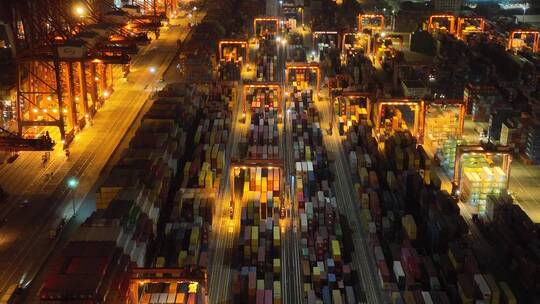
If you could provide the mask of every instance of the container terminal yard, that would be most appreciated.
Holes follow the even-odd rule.
[[[428,6],[380,1],[174,0],[19,0],[0,4],[0,172],[0,303],[256,303],[354,304],[359,303],[540,303],[540,209],[539,202],[538,97],[539,38],[534,5],[513,12],[511,8],[457,5],[435,0]]]

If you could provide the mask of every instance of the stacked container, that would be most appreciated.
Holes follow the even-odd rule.
[[[247,153],[247,157],[251,159],[280,159],[278,135],[278,117],[279,101],[277,92],[271,89],[256,88],[250,93],[246,97],[249,102],[251,111],[251,120],[249,126],[249,133],[247,139],[248,144]]]
[[[281,284],[280,280],[281,268],[281,233],[279,225],[280,210],[282,206],[282,169],[271,165],[266,166],[262,164],[257,166],[238,167],[233,169],[233,189],[235,196],[235,204],[240,204],[240,235],[236,255],[239,265],[238,269],[233,272],[233,291],[234,303],[281,303]],[[278,148],[279,142],[277,123],[277,111],[279,104],[276,92],[271,89],[256,88],[246,96],[249,103],[251,121],[246,140],[247,146],[247,159],[278,159],[280,155]]]
[[[322,133],[319,122],[319,116],[314,106],[311,90],[304,90],[298,89],[306,86],[297,81],[295,89],[291,96],[291,105],[295,110],[292,116],[292,127],[296,177],[295,201],[298,207],[301,238],[300,245],[302,270],[304,285],[304,291],[308,299],[308,303],[315,303],[321,300],[325,303],[356,303],[356,295],[352,286],[350,259],[349,253],[352,249],[352,241],[349,240],[346,246],[343,230],[349,228],[337,210],[336,200],[332,186],[332,178],[329,170],[327,154],[322,142]]]
[[[358,204],[362,228],[367,232],[368,246],[373,256],[381,286],[386,290],[393,303],[455,303],[463,301],[486,300],[487,288],[494,291],[498,286],[492,279],[490,285],[478,279],[479,283],[473,284],[472,278],[480,272],[481,266],[463,238],[468,232],[467,224],[459,214],[459,207],[449,194],[440,190],[440,183],[425,178],[425,171],[429,171],[429,160],[421,147],[416,149],[414,141],[410,135],[397,133],[385,141],[384,146],[375,142],[367,124],[352,125],[343,144],[349,156],[349,164],[357,167],[350,171],[359,174],[355,189],[359,199]],[[367,162],[357,152],[368,154],[371,161]],[[482,297],[475,289],[476,285],[484,291]],[[494,299],[493,293],[488,302]],[[355,153],[356,157],[352,157],[351,151]]]
[[[44,284],[39,293],[41,301],[81,301],[81,299],[96,303],[123,303],[130,284],[133,266],[128,255],[123,254],[114,241],[71,241],[66,246],[59,257],[54,260]]]

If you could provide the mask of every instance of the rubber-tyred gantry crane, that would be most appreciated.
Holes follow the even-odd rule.
[[[218,56],[219,60],[234,61],[238,61],[247,62],[248,58],[247,54],[248,46],[248,41],[243,39],[221,39],[218,43]]]
[[[512,150],[507,146],[494,145],[490,143],[483,145],[458,145],[456,149],[455,165],[454,166],[453,186],[457,189],[461,188],[461,183],[463,168],[462,164],[464,155],[470,154],[474,155],[475,154],[482,155],[487,158],[501,157],[500,166],[501,168],[506,175],[506,188],[508,188],[510,179],[510,172],[512,157]]]
[[[268,32],[270,34],[276,35],[279,31],[280,27],[279,18],[277,17],[273,17],[267,16],[265,17],[258,17],[254,18],[253,23],[253,32],[256,37],[260,37],[265,35],[265,32]]]
[[[428,26],[428,31],[431,33],[438,31],[446,31],[451,34],[455,34],[455,29],[456,17],[453,15],[448,14],[445,14],[441,15],[432,15],[429,17]]]
[[[341,45],[341,50],[342,54],[346,54],[349,51],[358,48],[363,48],[366,55],[372,53],[371,41],[371,37],[369,34],[352,32],[347,32],[342,34]]]
[[[248,90],[256,88],[268,88],[277,90],[278,94],[278,100],[282,100],[282,91],[281,86],[279,83],[275,82],[248,82],[243,85],[243,91],[242,112],[244,116],[245,116],[247,108],[247,96]],[[282,107],[277,107],[279,115],[281,115],[282,111]]]
[[[540,32],[533,30],[516,30],[511,32],[508,41],[507,50],[519,50],[528,47],[534,52],[538,52],[539,46],[539,40]]]
[[[201,288],[203,304],[207,304],[205,300],[208,293],[208,285],[207,287],[208,278],[207,269],[202,267],[169,268],[135,268],[133,269],[129,287],[128,296],[129,303],[138,303],[140,299],[142,291],[146,284],[157,283],[187,283],[194,284],[195,288]]]
[[[293,71],[297,73],[299,73],[310,72],[315,73],[316,81],[316,89],[318,94],[320,90],[320,71],[319,64],[314,62],[310,63],[304,63],[292,62],[286,64],[285,77],[285,83],[287,84],[289,83],[290,73]]]
[[[423,139],[424,125],[425,121],[424,116],[425,112],[425,104],[423,100],[405,99],[379,99],[374,102],[373,109],[374,112],[372,117],[374,118],[376,137],[379,140],[385,140],[385,132],[384,127],[380,124],[385,121],[383,119],[384,110],[387,108],[395,108],[403,106],[408,107],[411,109],[414,115],[414,119],[412,129],[410,130],[412,135],[417,138],[418,143],[422,143]]]
[[[358,17],[358,31],[361,32],[365,30],[370,30],[373,32],[379,32],[384,30],[385,26],[385,24],[384,15],[380,14],[359,14]]]
[[[459,17],[457,23],[457,35],[460,39],[464,39],[468,34],[473,33],[481,33],[485,31],[485,20],[483,17],[471,16],[465,17]]]

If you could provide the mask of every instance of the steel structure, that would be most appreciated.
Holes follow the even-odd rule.
[[[467,154],[481,154],[487,157],[498,156],[502,157],[502,163],[501,168],[505,173],[507,177],[506,182],[506,188],[508,188],[510,179],[510,172],[512,157],[512,151],[510,147],[506,146],[497,146],[490,143],[485,145],[458,145],[456,150],[456,154],[453,181],[454,187],[457,187],[458,190],[461,185],[462,171],[461,164],[463,156]]]
[[[92,118],[96,110],[113,91],[112,65],[119,64],[129,68],[130,55],[138,52],[137,44],[147,43],[148,39],[131,31],[133,25],[130,14],[117,8],[108,0],[86,0],[82,1],[48,0],[40,1],[22,0],[10,4],[13,11],[11,23],[16,38],[17,52],[16,56],[17,68],[17,93],[16,110],[18,125],[18,136],[35,137],[41,127],[57,127],[65,148],[69,145],[77,131],[83,128],[88,120]]]
[[[485,19],[482,17],[477,17],[469,16],[467,17],[459,17],[457,23],[457,36],[461,39],[465,38],[467,34],[472,33],[480,33],[485,31]]]
[[[455,33],[455,29],[456,17],[453,15],[446,14],[444,15],[432,15],[429,17],[428,30],[428,31],[432,33],[439,30],[446,29],[450,34],[454,34]],[[446,21],[448,24],[448,26],[441,26],[439,22],[441,21]]]
[[[258,33],[257,28],[259,26],[263,26],[264,23],[269,24],[274,26],[275,28],[274,29],[270,29],[273,33],[275,35],[278,33],[280,28],[279,23],[279,18],[277,17],[258,17],[253,19],[253,32],[256,37],[260,37],[262,36]]]
[[[231,190],[232,196],[231,198],[232,202],[235,202],[235,193],[234,189],[235,189],[234,177],[239,169],[256,168],[260,167],[269,169],[276,168],[280,169],[280,189],[283,189],[284,178],[283,177],[284,167],[284,163],[282,159],[247,159],[249,160],[237,161],[233,161],[231,164],[231,174],[230,179],[232,192]]]
[[[235,61],[240,61],[247,62],[248,59],[247,54],[248,46],[248,42],[247,40],[243,40],[235,39],[237,40],[225,39],[221,39],[218,43],[218,57],[220,61],[225,58],[224,57],[224,51],[226,47],[231,47],[235,48],[236,52],[236,57],[231,59]],[[242,54],[240,55],[240,51],[242,51]],[[241,57],[243,59],[238,59]]]
[[[366,41],[365,45],[366,45],[365,53],[367,54],[371,54],[372,52],[371,41],[371,37],[369,34],[361,33],[347,32],[342,35],[341,44],[341,51],[344,55],[345,54],[351,49],[355,49],[358,43],[358,41]],[[353,41],[351,44],[347,43],[347,39],[352,37]]]
[[[517,46],[515,45],[516,41],[514,40],[517,40],[516,35],[520,35],[522,37],[518,38],[523,41],[524,45],[525,43],[524,39],[531,34],[533,39],[531,46],[530,44],[530,47],[534,53],[538,52],[539,46],[539,40],[540,32],[538,31],[518,30],[514,30],[516,31],[512,31],[508,39],[507,50],[512,50],[517,49],[523,47],[521,46]]]
[[[384,30],[385,26],[385,20],[384,15],[380,14],[359,14],[358,17],[358,31],[361,32],[365,29],[367,30],[371,30],[373,32],[379,32]]]
[[[203,268],[194,266],[189,268],[134,268],[132,272],[132,277],[130,281],[128,303],[138,303],[141,295],[141,287],[149,283],[172,283],[176,282],[195,283],[200,285],[203,295],[203,304],[205,304],[204,300],[207,296],[208,288],[207,284],[208,280],[207,270]]]
[[[341,39],[340,38],[340,34],[336,31],[314,31],[312,34],[312,49],[314,50],[318,49],[315,47],[317,46],[319,41],[317,40],[324,36],[328,37],[328,41],[329,40],[333,39],[334,42],[336,47],[339,47]]]
[[[422,143],[423,138],[424,124],[424,118],[425,104],[423,100],[401,99],[379,99],[374,102],[373,110],[376,111],[373,115],[375,122],[375,132],[378,140],[382,139],[381,138],[381,118],[383,107],[388,106],[409,106],[414,113],[414,118],[413,127],[411,131],[411,134],[416,137],[418,143]]]
[[[462,99],[435,99],[433,100],[426,100],[425,105],[423,110],[424,112],[424,120],[428,119],[427,118],[426,113],[431,106],[443,106],[448,105],[455,106],[459,107],[458,122],[458,134],[463,134],[464,130],[464,123],[466,111],[466,102]]]
[[[319,93],[320,89],[320,71],[319,64],[314,62],[310,63],[304,63],[293,62],[289,63],[286,63],[285,76],[285,82],[288,86],[289,80],[289,76],[291,71],[300,71],[300,72],[308,70],[313,72],[316,73],[316,83],[317,93]]]
[[[335,92],[332,96],[334,102],[338,102],[337,98],[342,97],[348,98],[350,99],[365,100],[365,106],[367,113],[367,120],[371,120],[371,114],[372,116],[371,110],[373,105],[372,102],[373,96],[372,94],[367,92],[347,91],[342,91],[340,92]]]
[[[254,88],[273,88],[277,89],[278,93],[278,100],[282,100],[282,91],[281,86],[279,83],[275,82],[248,82],[243,85],[243,99],[242,103],[243,107],[243,115],[247,114],[246,113],[247,103],[247,98],[246,96],[247,90]],[[278,112],[281,116],[282,109],[281,107],[278,107]]]

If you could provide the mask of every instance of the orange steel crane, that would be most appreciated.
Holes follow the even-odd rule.
[[[384,15],[380,14],[359,14],[358,17],[358,31],[361,32],[365,29],[370,30],[373,32],[379,32],[384,30],[385,26],[385,20]]]
[[[316,74],[316,85],[317,93],[319,93],[320,89],[320,71],[319,64],[317,63],[304,63],[292,62],[286,64],[285,77],[285,83],[288,84],[289,82],[289,78],[291,71],[294,71],[300,73],[307,71],[308,71],[312,72]]]
[[[321,37],[327,37],[329,41],[330,40],[334,41],[335,42],[335,46],[338,47],[340,46],[340,36],[338,32],[336,31],[314,31],[312,34],[313,39],[312,40],[312,49],[315,50],[318,44]]]
[[[530,47],[533,52],[538,52],[540,31],[520,30],[516,30],[512,31],[508,39],[507,50],[513,50],[520,49],[524,47]],[[529,37],[532,37],[532,43],[527,44],[525,40]]]
[[[77,131],[84,127],[88,119],[92,118],[96,110],[113,91],[112,64],[127,65],[130,61],[129,54],[137,53],[136,40],[132,41],[128,31],[119,25],[105,23],[104,21],[117,21],[123,18],[112,18],[94,6],[94,2],[89,0],[77,2],[74,7],[72,1],[52,0],[39,1],[23,0],[11,4],[14,12],[12,23],[17,42],[17,96],[16,107],[19,137],[26,135],[39,127],[58,127],[64,147],[68,146]],[[124,45],[117,45],[111,37],[123,37]]]
[[[247,62],[248,58],[247,59],[248,41],[243,39],[221,39],[218,43],[218,57],[220,61],[223,59],[227,59],[235,61],[240,61]],[[228,49],[232,49],[232,52],[225,54],[223,53]]]
[[[458,120],[458,134],[462,134],[464,130],[464,123],[466,108],[466,102],[462,99],[436,99],[432,100],[425,100],[424,114],[424,120],[427,119],[426,114],[430,107],[435,106],[443,106],[447,105],[459,107]]]
[[[233,189],[232,194],[232,200],[234,203],[235,199],[235,195],[234,186],[235,188],[234,178],[235,172],[241,169],[253,168],[257,168],[259,167],[271,169],[276,168],[280,169],[280,189],[283,189],[284,177],[283,179],[284,171],[284,163],[282,159],[247,159],[249,160],[237,161],[233,161],[231,164],[231,169],[232,167],[230,178],[231,189]]]
[[[507,177],[506,182],[506,187],[507,189],[509,184],[510,178],[510,172],[512,157],[512,152],[509,146],[502,146],[494,145],[490,143],[483,145],[458,145],[456,151],[456,156],[455,161],[453,181],[452,180],[453,186],[458,190],[461,186],[462,171],[462,166],[463,156],[469,154],[479,154],[483,155],[487,157],[491,157],[498,156],[502,158],[501,168]]]
[[[278,32],[280,28],[279,23],[279,18],[277,17],[256,17],[253,21],[253,32],[256,37],[261,37],[263,34],[264,30],[269,30],[272,34],[276,35]],[[261,31],[258,31],[259,27],[261,27]]]
[[[272,88],[277,90],[278,92],[278,100],[282,101],[281,100],[282,92],[281,86],[279,83],[275,82],[248,82],[243,85],[243,103],[242,101],[243,109],[243,114],[245,117],[247,105],[247,92],[249,89],[256,88]],[[283,108],[279,107],[278,107],[278,112],[280,116]]]
[[[432,33],[436,31],[446,30],[448,33],[453,34],[455,33],[455,29],[456,17],[452,15],[446,14],[442,15],[432,15],[429,17],[428,30],[431,34]],[[446,25],[440,23],[445,21]]]
[[[468,17],[459,17],[457,24],[457,35],[460,39],[464,39],[468,33],[480,33],[485,31],[485,19],[482,17],[476,17],[470,16]]]
[[[365,45],[365,53],[370,55],[372,51],[371,48],[371,37],[369,34],[361,33],[347,32],[342,35],[341,48],[342,53],[345,54],[351,49],[357,48],[357,45]]]
[[[133,269],[129,287],[128,302],[131,303],[138,303],[140,299],[142,288],[144,288],[145,284],[154,283],[171,283],[175,282],[190,283],[196,284],[200,287],[203,294],[203,304],[207,304],[204,302],[208,291],[207,283],[208,281],[208,277],[207,270],[202,267],[194,266],[187,268],[135,268]]]
[[[356,100],[363,105],[367,112],[367,120],[371,120],[371,114],[373,94],[367,92],[347,91],[340,91],[338,92],[333,92],[332,95],[332,99],[335,100],[335,103],[339,103],[338,99],[339,97],[343,97],[351,99]]]
[[[416,137],[419,143],[421,143],[423,139],[425,105],[423,100],[403,99],[379,99],[374,102],[373,111],[377,111],[373,114],[375,125],[375,130],[377,139],[381,141],[381,125],[383,108],[391,106],[409,106],[414,113],[414,120],[413,127],[411,131],[411,134]]]

